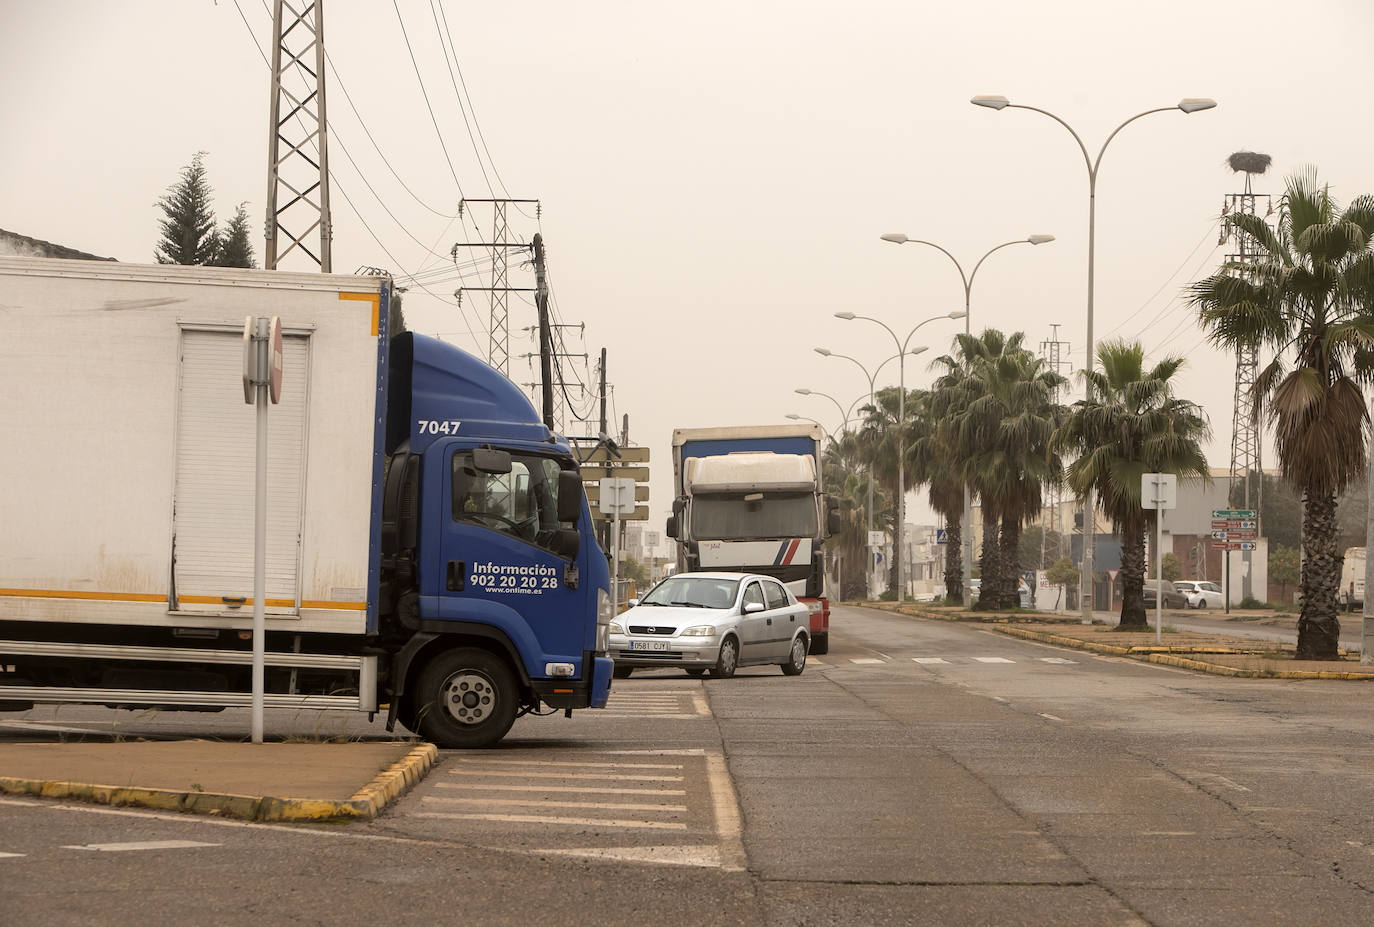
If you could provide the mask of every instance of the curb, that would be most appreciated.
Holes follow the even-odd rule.
[[[391,802],[422,780],[437,760],[437,747],[426,743],[415,747],[347,800],[341,801],[138,788],[49,780],[0,777],[0,794],[23,795],[52,799],[76,800],[115,806],[133,806],[157,810],[211,815],[261,822],[344,821],[373,819]]]
[[[1374,674],[1362,673],[1324,672],[1289,670],[1268,671],[1244,669],[1159,652],[1159,648],[1127,648],[1012,627],[998,627],[991,629],[998,633],[1052,644],[1071,649],[1083,650],[1182,668],[1214,675],[1238,678],[1305,680],[1335,680],[1362,681],[1374,679]],[[1209,652],[1217,653],[1238,652],[1217,648]]]

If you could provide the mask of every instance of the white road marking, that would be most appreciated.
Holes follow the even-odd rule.
[[[0,852],[0,858],[14,858],[23,857],[27,854],[16,853]]]
[[[1077,661],[1056,657],[1043,657],[1038,659],[1042,662],[1053,664],[1058,664],[1062,665],[1069,664],[1076,664]]]
[[[1011,664],[1016,661],[999,657],[974,657],[973,659],[977,662],[988,664]]]
[[[685,790],[662,789],[639,789],[569,786],[565,787],[538,785],[507,785],[437,782],[434,787],[447,789],[480,790],[514,792],[558,792],[588,794],[643,795],[686,795]]]
[[[1213,781],[1233,790],[1243,792],[1250,792],[1251,790],[1221,775],[1220,774],[1194,774],[1194,778]]]
[[[920,664],[943,664],[948,665],[948,661],[939,657],[918,657],[913,659],[913,661]]]
[[[680,770],[684,768],[683,764],[618,763],[614,762],[583,762],[491,759],[473,757],[459,757],[458,764],[475,764],[483,766],[530,766],[545,767],[590,768],[665,769]]]
[[[1003,697],[997,696],[991,696],[992,699],[997,701],[1003,703],[1009,704],[1009,700]]]
[[[498,814],[464,814],[429,812],[422,812],[414,815],[419,818],[492,821],[497,822],[576,826],[597,826],[636,829],[687,830],[687,824],[676,822],[661,822],[591,818],[582,818],[530,815]]]
[[[1146,831],[1141,833],[1141,836],[1196,836],[1196,832],[1182,831]]]
[[[629,810],[674,813],[687,811],[686,805],[662,805],[647,803],[579,802],[512,799],[471,798],[456,798],[425,796],[421,801],[451,805],[460,804],[476,804],[484,807],[499,806],[549,807],[568,808]]]
[[[176,840],[165,840],[161,841],[148,841],[62,846],[66,849],[109,852],[139,851],[165,849],[182,849],[221,846],[221,844]]]
[[[568,849],[541,849],[532,851],[541,855],[548,854],[585,858],[633,862],[729,869],[723,862],[720,848],[713,846],[664,845],[666,846],[584,848]]]
[[[808,656],[806,662],[809,665],[826,665],[825,661],[823,661],[812,656]]]
[[[544,773],[534,772],[522,772],[518,775],[523,778],[544,778],[574,780],[614,781],[675,782],[682,781],[682,777],[678,776],[625,775],[615,774]],[[470,769],[451,770],[450,775],[460,776],[475,775],[489,775],[499,771],[471,768]]]
[[[1054,721],[1062,722],[1065,720],[1061,718],[1052,714],[1040,712],[1039,715],[1044,718]]]
[[[851,658],[850,662],[854,664],[881,664],[885,662],[884,660],[876,658]]]

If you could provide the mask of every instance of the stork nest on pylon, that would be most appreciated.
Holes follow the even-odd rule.
[[[1270,166],[1272,160],[1270,155],[1247,151],[1241,151],[1231,154],[1227,159],[1228,166],[1235,172],[1243,172],[1249,174],[1264,174]]]

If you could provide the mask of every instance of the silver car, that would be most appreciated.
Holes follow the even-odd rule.
[[[1190,608],[1201,609],[1214,607],[1219,608],[1225,606],[1223,592],[1220,586],[1208,581],[1184,580],[1174,582],[1175,590],[1184,595]]]
[[[635,667],[679,667],[691,675],[729,678],[741,666],[775,664],[788,676],[803,673],[809,646],[809,612],[781,582],[768,576],[737,573],[681,573],[666,578],[609,624],[609,654],[615,662],[615,677],[628,677]]]

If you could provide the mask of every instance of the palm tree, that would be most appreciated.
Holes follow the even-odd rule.
[[[928,485],[931,507],[944,518],[946,524],[945,601],[962,604],[963,578],[961,521],[963,505],[963,482],[959,475],[955,450],[947,430],[938,428],[939,421],[933,411],[938,401],[933,391],[918,390],[913,393],[907,404],[912,418],[908,442],[910,471],[915,485]]]
[[[884,527],[893,527],[897,516],[896,505],[897,493],[915,486],[914,475],[908,471],[903,474],[906,485],[898,489],[897,484],[899,469],[897,463],[899,445],[895,427],[898,417],[900,389],[896,388],[884,388],[874,395],[874,404],[861,405],[860,410],[865,416],[860,433],[860,439],[865,450],[866,459],[878,486],[888,486],[881,506],[875,496],[875,527],[881,522]],[[909,424],[912,414],[912,398],[909,390],[904,408]],[[905,444],[909,448],[911,439],[909,429]],[[894,556],[890,569],[894,566],[896,561]],[[890,585],[895,589],[896,580]]]
[[[868,487],[871,471],[866,462],[864,448],[856,432],[846,431],[827,446],[823,459],[823,483],[827,492],[840,503],[841,530],[827,542],[827,548],[841,557],[844,575],[840,582],[840,598],[846,598],[863,594],[870,572],[867,568],[867,513]],[[886,498],[879,486],[874,486],[874,508],[881,511]]]
[[[988,329],[976,337],[961,335],[956,338],[956,356],[947,355],[935,360],[946,371],[937,381],[932,410],[956,456],[960,476],[979,492],[984,528],[981,563],[982,581],[979,608],[1004,608],[1017,604],[1018,551],[1021,526],[1041,510],[1043,486],[1059,479],[1060,464],[1048,443],[1060,415],[1052,396],[1064,378],[1046,368],[1044,361],[1022,347],[1025,335]]]
[[[1096,353],[1102,369],[1083,372],[1091,383],[1091,400],[1078,400],[1053,437],[1052,446],[1059,451],[1077,453],[1077,458],[1067,469],[1067,483],[1081,501],[1094,489],[1099,503],[1122,543],[1122,593],[1121,628],[1148,628],[1143,595],[1146,531],[1151,523],[1142,507],[1142,473],[1172,473],[1182,477],[1209,480],[1207,462],[1200,445],[1211,433],[1199,405],[1174,397],[1172,379],[1184,363],[1183,357],[1169,356],[1147,371],[1144,366],[1144,352],[1139,343],[1111,340],[1100,343]]]
[[[1259,263],[1228,262],[1215,274],[1191,286],[1191,300],[1214,344],[1233,349],[1245,345],[1262,345],[1274,350],[1274,360],[1258,374],[1254,388],[1256,417],[1264,416],[1275,429],[1276,448],[1284,477],[1304,499],[1301,605],[1297,654],[1300,659],[1329,659],[1337,656],[1339,629],[1337,596],[1342,560],[1336,546],[1336,499],[1341,490],[1365,469],[1369,416],[1360,390],[1374,378],[1374,256],[1369,247],[1374,228],[1374,197],[1359,196],[1342,212],[1311,169],[1288,177],[1276,231],[1257,216],[1231,215],[1226,222],[1246,234],[1258,249]]]

